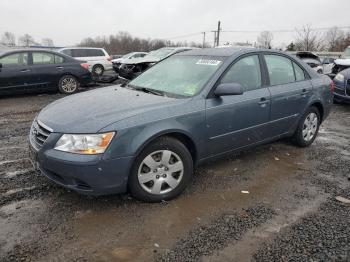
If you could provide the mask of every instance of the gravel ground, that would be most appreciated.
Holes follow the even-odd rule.
[[[46,105],[64,96],[57,94],[43,94],[0,98],[0,261],[213,261],[350,261],[349,220],[350,207],[335,200],[338,195],[350,198],[349,191],[350,182],[346,179],[350,172],[350,107],[345,105],[335,105],[330,116],[321,127],[319,136],[311,147],[303,149],[295,147],[288,141],[280,141],[221,159],[209,162],[197,168],[192,183],[182,196],[175,200],[158,204],[142,203],[133,199],[128,195],[116,195],[101,197],[82,196],[53,184],[39,174],[34,172],[27,158],[27,136],[31,122],[37,113]]]

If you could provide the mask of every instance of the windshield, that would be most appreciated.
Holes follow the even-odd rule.
[[[166,57],[175,50],[171,48],[164,48],[154,51],[150,52],[149,54],[145,56],[145,58],[152,57],[154,57],[160,60],[161,60]]]
[[[134,53],[129,53],[125,54],[125,55],[120,58],[122,59],[127,59]]]
[[[131,85],[140,88],[147,88],[161,92],[169,96],[173,95],[183,97],[189,97],[193,96],[199,92],[222,64],[223,58],[221,57],[195,56],[173,56],[155,65],[129,83]]]
[[[345,57],[350,57],[350,47],[346,48],[344,53]]]

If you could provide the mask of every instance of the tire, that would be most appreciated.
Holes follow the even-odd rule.
[[[94,65],[92,69],[92,73],[97,76],[99,76],[99,77],[103,75],[104,71],[104,67],[101,65]]]
[[[62,77],[61,77],[60,81],[59,79],[58,88],[60,93],[65,94],[72,94],[78,91],[79,86],[79,82],[76,77],[75,77],[71,75],[66,75]]]
[[[133,197],[146,202],[157,202],[170,200],[180,195],[187,186],[191,180],[193,171],[193,162],[192,157],[188,149],[179,141],[170,137],[162,137],[149,144],[138,156],[135,160],[129,178],[129,189]]]
[[[321,120],[319,110],[315,107],[313,106],[308,109],[300,120],[298,127],[294,135],[293,139],[296,145],[300,146],[301,147],[306,147],[311,145],[317,136]]]

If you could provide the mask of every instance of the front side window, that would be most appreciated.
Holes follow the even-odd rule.
[[[147,88],[162,92],[166,95],[170,96],[189,97],[193,96],[199,92],[218,69],[221,65],[224,58],[207,56],[172,56],[157,64],[152,67],[130,82],[129,85],[138,88]]]
[[[259,59],[258,55],[253,55],[251,56],[245,57],[241,59],[232,66],[226,73],[221,80],[220,83],[236,83],[241,84],[245,91],[253,90],[261,87],[261,75]]]
[[[19,66],[23,66],[28,65],[28,53],[26,52],[20,52],[22,53],[17,53],[8,55],[4,57],[0,58],[0,63],[2,64],[3,68],[14,67]]]
[[[54,64],[55,62],[54,54],[42,52],[34,52],[32,53],[33,63],[35,65],[50,64]]]
[[[294,69],[293,71],[292,61],[289,59],[285,57],[278,55],[265,55],[265,58],[269,74],[270,82],[271,85],[277,85],[286,84],[288,83],[295,82]]]

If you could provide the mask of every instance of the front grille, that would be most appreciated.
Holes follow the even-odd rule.
[[[40,149],[42,147],[49,136],[51,134],[52,130],[45,126],[41,123],[37,121],[34,121],[30,132],[30,138],[34,145],[36,149]]]

